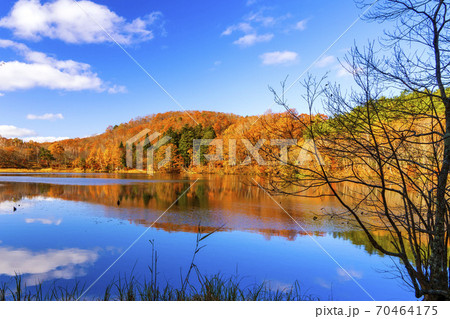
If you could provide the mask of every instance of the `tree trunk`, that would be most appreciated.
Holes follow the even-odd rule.
[[[447,258],[446,227],[447,204],[446,199],[446,190],[450,164],[450,100],[446,97],[445,92],[441,92],[445,106],[446,124],[446,133],[444,136],[444,151],[442,165],[438,178],[438,182],[436,200],[436,208],[434,226],[434,230],[431,245],[430,268],[430,288],[434,290],[449,291],[449,284]],[[427,297],[427,300],[445,300],[444,296],[438,295],[432,295]]]

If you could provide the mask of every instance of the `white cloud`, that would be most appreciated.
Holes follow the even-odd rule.
[[[253,13],[250,14],[247,18],[248,21],[252,21],[260,23],[264,26],[266,26],[266,27],[274,25],[276,23],[276,19],[274,17],[270,16],[264,16],[260,10],[259,12]]]
[[[228,36],[236,32],[244,33],[241,37],[233,42],[235,44],[243,47],[247,47],[255,44],[261,42],[267,42],[271,40],[275,35],[271,33],[261,34],[260,36],[258,30],[262,28],[266,29],[274,26],[278,22],[286,18],[286,16],[277,18],[270,16],[265,16],[261,10],[257,12],[252,12],[245,16],[242,22],[235,24],[230,26],[222,32],[221,36]]]
[[[115,85],[113,86],[112,87],[108,89],[108,93],[110,94],[125,93],[127,92],[127,90],[125,86]]]
[[[5,94],[4,93],[0,93],[0,97],[3,97]]]
[[[149,28],[156,27],[156,23],[163,15],[159,12],[154,12],[129,22],[123,17],[119,16],[104,5],[97,4],[91,1],[58,0],[41,4],[41,0],[18,0],[7,16],[0,20],[0,27],[11,29],[16,37],[35,40],[45,37],[57,39],[70,43],[91,43],[112,42],[108,34],[118,42],[122,44],[127,44],[151,40],[154,36],[154,31]]]
[[[274,51],[276,52],[271,52],[265,53],[260,56],[264,65],[272,65],[287,64],[296,62],[298,58],[298,54],[296,52],[288,51]]]
[[[301,31],[305,30],[307,25],[308,19],[303,19],[305,20],[302,20],[296,23],[295,28],[296,29]]]
[[[252,26],[248,23],[247,22],[243,22],[229,27],[223,32],[222,31],[222,36],[230,35],[235,31],[240,31],[246,33],[252,32],[254,30]]]
[[[54,142],[69,139],[69,137],[40,136],[34,131],[30,129],[24,128],[19,128],[15,126],[11,125],[0,125],[0,136],[6,138],[19,138],[26,142],[32,141],[40,143],[49,142]]]
[[[81,71],[76,67],[68,72],[57,68],[51,65],[39,64],[29,64],[17,61],[12,61],[5,64],[0,73],[0,89],[7,91],[12,91],[22,89],[28,89],[36,87],[40,87],[52,89],[60,89],[72,91],[91,89],[100,90],[102,82],[97,76],[89,71]]]
[[[46,143],[46,142],[50,143],[59,141],[69,139],[69,137],[62,137],[46,136],[48,137],[42,136],[28,136],[21,139],[26,142],[33,141],[39,143]]]
[[[341,78],[344,77],[351,76],[352,74],[345,69],[346,68],[340,67],[337,70],[337,77]]]
[[[0,214],[3,215],[8,214],[12,214],[14,213],[13,208],[18,206],[18,202],[14,201],[2,201],[4,202],[0,202]],[[34,206],[28,203],[20,202],[20,208],[28,208]]]
[[[319,60],[315,65],[320,68],[323,68],[328,66],[332,64],[336,61],[336,58],[333,56],[325,56]]]
[[[64,119],[63,115],[61,113],[55,114],[51,113],[47,113],[42,115],[29,114],[27,115],[27,119],[32,120],[56,120],[60,119],[60,120]]]
[[[339,65],[338,64],[335,68],[337,72],[336,75],[338,78],[349,77],[353,77],[356,73],[360,71],[361,70],[353,69],[353,67],[346,62],[344,62]]]
[[[359,271],[353,270],[348,270],[344,271],[343,269],[339,268],[337,270],[338,277],[339,275],[340,280],[345,281],[352,280],[353,278],[358,279],[362,279],[363,277],[363,273]]]
[[[71,279],[75,275],[73,266],[83,266],[95,262],[98,258],[98,253],[94,251],[75,248],[71,248],[59,250],[51,249],[41,252],[34,252],[27,249],[18,249],[6,247],[0,247],[0,254],[2,257],[0,260],[0,274],[13,276],[17,273],[26,274],[40,274],[44,275],[49,273],[58,272],[59,275],[50,277]]]
[[[242,47],[248,47],[261,42],[268,42],[272,39],[274,35],[272,34],[265,34],[261,35],[253,34],[248,34],[244,36],[233,42],[233,43]]]
[[[43,53],[30,50],[26,45],[12,41],[0,39],[0,48],[10,48],[16,50],[19,54],[23,56],[26,62],[18,61],[14,61],[2,62],[0,66],[0,90],[11,91],[29,89],[38,87],[56,90],[78,91],[83,90],[93,90],[98,92],[102,92],[109,89],[98,76],[96,73],[92,72],[89,64],[82,63],[71,60],[58,60]]]
[[[25,221],[27,224],[34,223],[40,223],[46,225],[54,225],[58,226],[62,223],[62,219],[55,220],[43,218],[26,218]]]
[[[7,138],[23,137],[32,135],[36,135],[36,133],[32,130],[23,128],[19,128],[15,126],[11,125],[0,125],[0,136]]]

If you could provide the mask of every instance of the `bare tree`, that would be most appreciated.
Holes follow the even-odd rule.
[[[304,126],[305,130],[302,140],[311,139],[316,146],[310,153],[314,156],[322,155],[327,165],[300,163],[293,158],[285,163],[288,169],[279,172],[272,177],[267,187],[272,193],[304,196],[311,193],[311,189],[327,187],[328,191],[316,196],[332,196],[338,199],[345,211],[364,232],[372,245],[380,252],[400,259],[402,276],[414,290],[417,298],[422,297],[426,300],[449,300],[449,192],[448,181],[450,165],[450,100],[449,96],[450,32],[450,4],[442,0],[379,0],[367,16],[368,20],[381,22],[392,21],[395,25],[394,31],[385,33],[385,37],[378,45],[370,44],[363,49],[354,48],[342,64],[354,77],[357,89],[345,94],[338,85],[326,84],[324,80],[318,81],[310,76],[305,82],[306,92],[304,98],[310,109],[311,118],[307,121],[297,115],[284,99],[284,94],[278,94],[274,91],[276,102],[286,108],[292,119]],[[313,116],[312,111],[320,100],[324,105],[329,118],[325,121]],[[381,229],[389,236],[389,241],[381,241],[373,233]],[[279,160],[271,149],[267,154]],[[362,6],[370,4],[359,2]]]

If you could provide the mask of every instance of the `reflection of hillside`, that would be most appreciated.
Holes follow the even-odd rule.
[[[385,255],[379,251],[375,249],[368,239],[364,232],[360,231],[347,231],[345,232],[332,232],[333,238],[338,238],[351,241],[350,242],[354,245],[362,248],[371,255],[376,254],[383,257]],[[381,244],[388,249],[394,250],[395,249],[392,238],[388,231],[377,231],[372,233],[377,242]],[[409,259],[412,261],[414,260],[413,256],[413,252],[411,251],[410,246],[406,246],[406,253]]]
[[[333,238],[338,238],[351,241],[350,242],[354,245],[362,248],[371,255],[376,254],[381,256],[385,256],[383,254],[374,248],[367,238],[363,231],[348,231],[346,232],[333,232]],[[377,241],[384,244],[388,245],[382,247],[389,247],[393,245],[390,242],[390,238],[387,232],[384,234],[373,234]]]
[[[273,236],[281,236],[292,240],[300,233],[298,227],[261,189],[242,183],[238,178],[225,178],[221,177],[208,180],[200,180],[188,191],[186,195],[181,197],[164,217],[154,227],[170,231],[197,232],[199,222],[206,231],[225,225],[224,230],[242,230],[258,232],[269,238]],[[66,185],[31,183],[15,183],[3,182],[0,193],[0,202],[28,197],[42,196],[73,201],[79,201],[108,206],[107,210],[102,211],[107,217],[124,219],[139,225],[150,226],[156,218],[170,206],[190,185],[190,181],[169,181],[157,183],[113,184],[105,185]],[[321,221],[313,221],[313,214],[319,212],[322,207],[334,204],[328,200],[318,198],[314,199],[302,199],[288,198],[283,200],[283,206],[290,210],[294,217],[310,229],[324,228]],[[324,234],[315,232],[316,235]]]

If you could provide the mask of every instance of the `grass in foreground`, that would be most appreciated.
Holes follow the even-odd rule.
[[[109,301],[301,301],[318,299],[308,295],[303,294],[297,281],[291,288],[271,290],[266,283],[242,287],[241,280],[233,276],[227,277],[218,274],[210,277],[203,277],[198,289],[189,283],[187,287],[175,288],[167,284],[161,287],[152,281],[138,281],[133,276],[123,277],[113,281],[105,288],[104,293],[96,296],[82,295],[86,286],[77,281],[70,287],[58,286],[56,281],[44,292],[41,284],[29,288],[23,283],[22,275],[17,275],[8,283],[0,283],[0,301],[65,301],[86,300]]]

